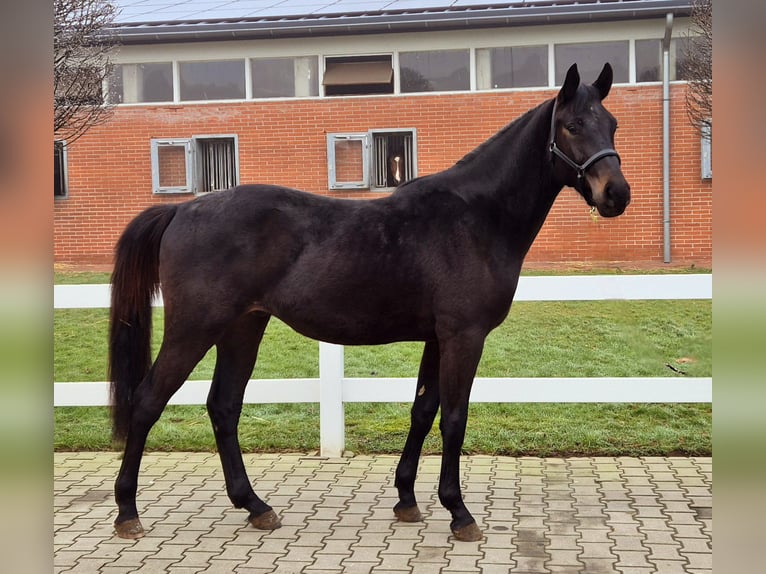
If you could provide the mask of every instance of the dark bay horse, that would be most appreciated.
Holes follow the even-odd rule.
[[[576,65],[571,67],[558,94],[515,120],[447,170],[404,183],[386,198],[370,200],[335,199],[271,185],[245,185],[183,203],[150,207],[130,222],[117,244],[112,284],[109,354],[115,439],[125,441],[125,452],[114,490],[119,511],[115,524],[118,536],[138,539],[143,533],[136,506],[138,472],[147,435],[169,400],[213,344],[217,347],[217,360],[207,404],[225,477],[227,492],[235,507],[247,509],[251,525],[262,530],[280,527],[278,516],[252,489],[241,456],[237,432],[244,391],[255,364],[260,342],[272,314],[308,337],[343,345],[377,344],[416,339],[425,343],[411,415],[411,427],[394,478],[400,499],[393,511],[402,522],[422,520],[413,489],[421,447],[439,409],[443,450],[438,496],[452,516],[451,529],[458,540],[478,540],[483,535],[462,500],[459,479],[459,459],[465,433],[470,392],[486,335],[507,317],[525,256],[563,185],[574,187],[604,218],[621,215],[631,198],[613,143],[616,121],[602,104],[612,85],[612,69],[607,63],[593,85],[581,85]],[[162,345],[153,365],[150,352],[151,300],[161,284],[164,300],[165,324]]]

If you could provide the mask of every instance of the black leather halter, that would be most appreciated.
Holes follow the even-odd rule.
[[[556,156],[560,158],[577,172],[578,183],[578,187],[587,169],[600,160],[609,156],[615,156],[621,163],[621,158],[616,150],[610,148],[606,148],[599,151],[590,156],[586,161],[581,164],[577,163],[564,153],[557,145],[555,141],[556,133],[556,128],[555,124],[557,100],[554,99],[553,109],[551,122],[549,144],[549,150]]]

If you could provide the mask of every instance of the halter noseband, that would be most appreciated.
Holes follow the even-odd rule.
[[[564,153],[557,145],[555,141],[556,134],[555,123],[557,100],[554,99],[553,109],[551,121],[549,144],[549,150],[556,156],[560,158],[577,172],[578,186],[587,169],[600,160],[609,156],[615,156],[621,163],[621,158],[616,150],[610,148],[606,148],[599,151],[590,156],[586,161],[581,164],[577,163]]]

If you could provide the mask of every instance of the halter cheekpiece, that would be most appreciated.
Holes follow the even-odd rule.
[[[553,110],[551,120],[549,143],[549,150],[556,156],[560,158],[577,172],[578,184],[583,177],[587,169],[600,160],[609,156],[615,156],[621,163],[621,158],[616,150],[610,148],[606,148],[599,151],[590,156],[586,161],[581,164],[577,163],[564,153],[557,145],[555,139],[556,135],[555,124],[557,101],[558,100],[554,99]]]

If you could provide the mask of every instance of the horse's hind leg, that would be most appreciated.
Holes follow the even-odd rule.
[[[394,512],[398,519],[404,522],[416,522],[422,520],[422,516],[416,501],[414,490],[418,463],[425,438],[431,430],[439,405],[439,355],[438,342],[426,342],[418,376],[416,396],[411,411],[411,424],[407,439],[396,472],[395,484],[399,493],[399,501],[394,508]]]
[[[246,386],[255,364],[259,346],[270,316],[260,313],[253,313],[242,317],[228,329],[217,345],[217,360],[211,388],[207,403],[208,412],[211,419],[224,473],[228,495],[235,507],[247,509],[250,513],[249,521],[255,528],[272,530],[281,526],[279,519],[270,507],[257,496],[250,485],[241,454],[237,431]]]
[[[178,338],[167,332],[159,353],[150,371],[135,391],[130,424],[122,463],[115,484],[115,497],[118,507],[118,516],[114,523],[117,536],[124,538],[140,538],[145,534],[138,517],[136,500],[139,468],[148,433],[160,416],[172,395],[179,389],[193,369],[212,345],[213,338],[205,339],[192,330],[188,330],[185,338]]]

